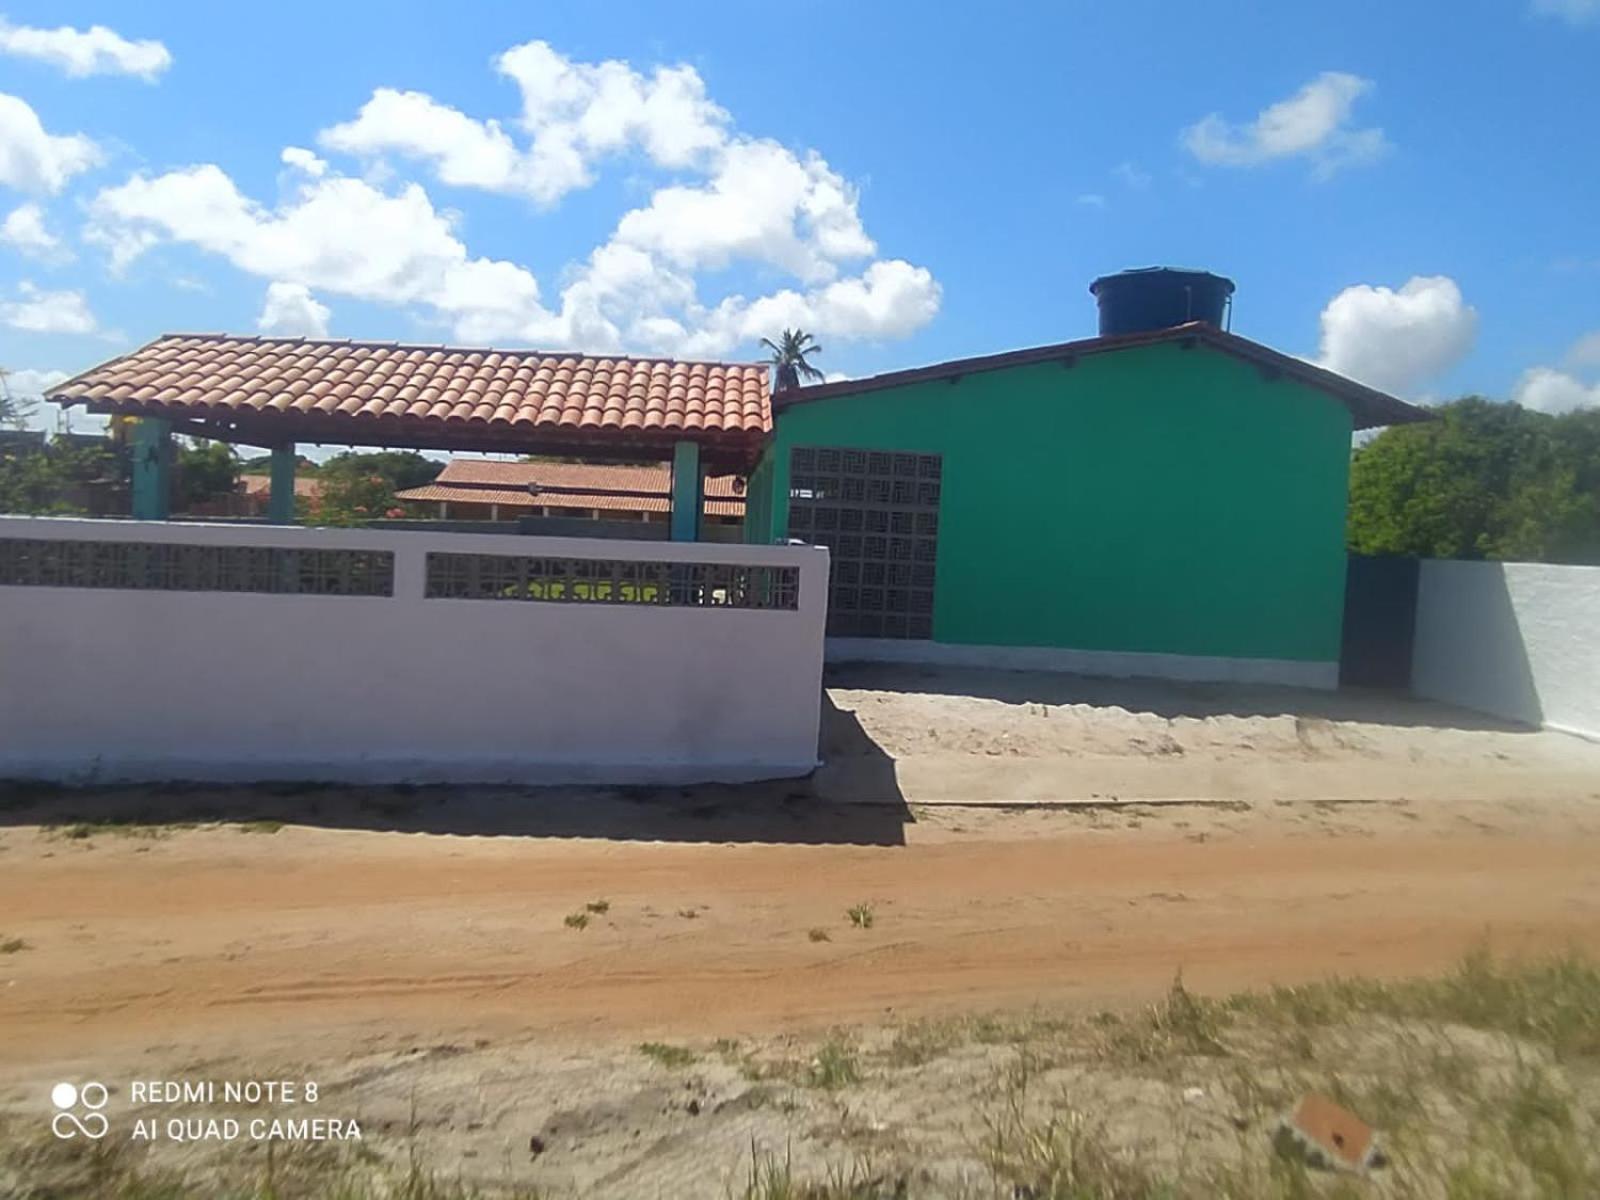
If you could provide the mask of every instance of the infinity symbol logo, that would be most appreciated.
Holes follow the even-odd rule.
[[[93,1141],[105,1137],[109,1127],[108,1119],[100,1112],[108,1102],[108,1091],[102,1083],[90,1081],[79,1087],[67,1082],[58,1083],[51,1091],[52,1102],[58,1110],[51,1123],[53,1133],[59,1139],[72,1139],[80,1135]],[[73,1110],[81,1105],[86,1112],[81,1116]]]

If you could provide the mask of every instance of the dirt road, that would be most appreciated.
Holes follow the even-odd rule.
[[[724,844],[721,815],[680,816],[704,841],[674,844],[543,838],[478,838],[293,827],[263,833],[227,826],[143,836],[99,831],[78,837],[18,826],[0,834],[0,932],[27,945],[0,959],[0,1061],[17,1066],[177,1045],[256,1055],[339,1056],[373,1040],[551,1037],[742,1036],[862,1020],[1035,1004],[1095,1006],[1158,994],[1178,969],[1202,989],[1227,989],[1341,972],[1404,974],[1444,965],[1483,936],[1510,950],[1600,942],[1600,807],[1577,800],[1441,808],[1404,805],[1131,808],[1023,813],[954,809],[921,812],[899,846]],[[871,928],[855,927],[846,909],[870,906]]]

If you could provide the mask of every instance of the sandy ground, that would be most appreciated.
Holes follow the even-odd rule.
[[[425,1095],[424,1125],[460,1162],[495,1163],[564,1186],[620,1185],[596,1164],[676,1156],[703,1164],[712,1151],[674,1123],[744,1095],[733,1065],[675,1077],[630,1048],[647,1039],[763,1046],[840,1027],[881,1028],[924,1016],[1044,1007],[1083,1010],[1139,1003],[1161,994],[1179,968],[1194,988],[1221,991],[1341,973],[1406,975],[1445,966],[1478,940],[1520,951],[1600,944],[1600,745],[1500,725],[1455,710],[1370,697],[1159,686],[1026,675],[856,668],[831,674],[826,766],[814,779],[743,788],[595,791],[122,789],[70,796],[13,792],[0,810],[0,937],[26,943],[0,960],[0,1112],[33,1119],[56,1079],[106,1078],[122,1104],[133,1078],[314,1078],[395,1142]],[[528,1157],[528,1138],[580,1109],[589,1158]],[[845,911],[870,906],[871,928],[856,928]],[[722,1123],[716,1137],[737,1142],[750,1129]],[[136,815],[156,826],[98,825]]]

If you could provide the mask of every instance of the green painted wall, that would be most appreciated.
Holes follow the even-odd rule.
[[[790,447],[808,445],[937,452],[945,457],[933,636],[943,642],[1327,661],[1338,659],[1345,564],[1344,531],[1351,424],[1347,409],[1325,394],[1288,379],[1267,380],[1255,366],[1211,349],[1167,344],[1081,357],[1075,365],[1031,365],[796,405],[779,413],[772,444],[751,483],[765,492],[751,540],[782,538],[787,534]]]

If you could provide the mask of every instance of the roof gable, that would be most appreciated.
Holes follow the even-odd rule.
[[[1112,337],[1099,337],[958,360],[863,378],[783,390],[773,395],[773,408],[780,414],[791,406],[819,400],[857,395],[935,380],[954,380],[967,375],[1042,363],[1067,362],[1075,358],[1161,344],[1202,345],[1251,363],[1270,377],[1290,378],[1332,397],[1349,410],[1355,430],[1432,419],[1427,411],[1325,369],[1201,322],[1164,329]]]

